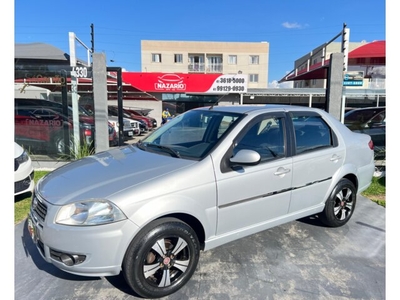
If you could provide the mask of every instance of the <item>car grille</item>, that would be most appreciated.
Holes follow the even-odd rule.
[[[32,198],[31,208],[32,210],[39,219],[40,219],[43,223],[45,219],[47,214],[47,206],[42,199],[39,198],[35,192]]]
[[[33,180],[34,176],[34,172],[32,172],[29,176],[22,180],[17,182],[15,182],[15,193],[17,193],[27,189],[30,185],[32,180]]]
[[[127,128],[131,127],[131,123],[129,121],[125,120],[123,121],[123,125],[126,129]]]

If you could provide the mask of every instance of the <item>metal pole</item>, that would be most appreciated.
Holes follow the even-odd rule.
[[[117,73],[117,86],[118,90],[117,94],[118,100],[117,98],[118,108],[118,112],[119,132],[119,146],[123,145],[124,130],[123,129],[123,102],[122,95],[123,97],[122,90],[122,69],[120,68],[118,68]]]
[[[79,118],[78,103],[77,82],[77,78],[75,72],[71,72],[71,90],[72,104],[73,120],[73,124],[74,150],[75,157],[77,156],[80,145],[80,137]],[[70,64],[71,68],[76,66],[75,41],[76,37],[73,32],[69,32]]]

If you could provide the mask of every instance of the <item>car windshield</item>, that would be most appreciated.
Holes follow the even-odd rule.
[[[206,156],[209,152],[223,137],[229,131],[236,125],[242,114],[223,112],[208,110],[193,110],[177,116],[141,141],[137,145],[141,150],[158,152],[175,157],[195,159],[201,159]]]

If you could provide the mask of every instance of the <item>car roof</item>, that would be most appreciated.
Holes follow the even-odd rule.
[[[378,107],[374,107],[358,108],[353,109],[350,111],[362,111],[377,110],[382,111],[380,110],[385,110],[385,106],[380,106]]]
[[[266,105],[239,105],[217,106],[212,106],[197,108],[194,110],[211,110],[224,112],[241,113],[243,114],[253,112],[264,112],[281,110],[286,111],[292,111],[296,110],[297,111],[301,110],[308,111],[317,111],[319,112],[323,110],[304,106],[286,105],[272,104],[268,104]]]

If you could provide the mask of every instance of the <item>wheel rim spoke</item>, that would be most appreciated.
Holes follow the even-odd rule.
[[[160,269],[160,265],[157,263],[158,264],[144,265],[143,270],[144,270],[144,274],[145,278],[149,278],[147,277],[154,275],[155,272]]]
[[[185,272],[189,264],[190,260],[190,259],[188,260],[176,260],[174,266],[176,268],[183,272]]]
[[[341,209],[340,206],[338,206],[334,208],[334,212],[335,216],[338,216],[340,212]]]
[[[164,239],[159,239],[152,247],[152,249],[158,253],[161,257],[164,257],[166,253],[165,244],[165,243]]]
[[[177,254],[187,246],[187,243],[181,238],[180,237],[176,244],[174,250],[173,248],[172,254],[176,256]]]
[[[163,274],[163,275],[159,284],[158,287],[165,287],[170,285],[171,284],[170,279],[170,270],[168,269],[164,269]]]
[[[342,190],[337,194],[337,198],[341,201],[343,201],[343,190]]]
[[[346,209],[341,209],[340,220],[344,220],[346,218],[347,214],[347,213]]]
[[[351,203],[350,200],[350,199],[352,195],[352,191],[350,189],[346,189],[346,194],[345,201],[349,203]]]

